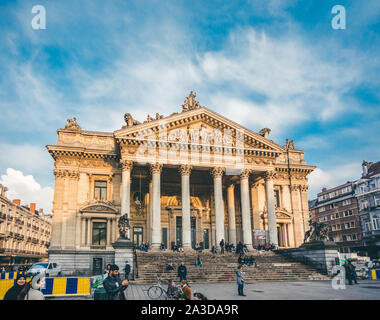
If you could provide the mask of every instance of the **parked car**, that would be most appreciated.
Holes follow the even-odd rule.
[[[48,277],[60,276],[61,274],[61,270],[60,266],[56,263],[51,262],[48,262],[44,263],[37,263],[32,266],[27,272],[26,275],[27,277],[32,276],[36,274],[43,273]]]

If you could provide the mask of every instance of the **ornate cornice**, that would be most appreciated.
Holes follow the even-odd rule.
[[[192,168],[192,166],[190,165],[181,165],[179,168],[179,170],[182,176],[183,175],[190,175]]]
[[[163,166],[163,165],[159,163],[154,163],[156,164],[151,164],[150,169],[152,175],[155,174],[161,174]]]
[[[211,169],[211,174],[212,174],[214,178],[222,177],[224,172],[225,172],[225,168],[221,167],[216,167]]]

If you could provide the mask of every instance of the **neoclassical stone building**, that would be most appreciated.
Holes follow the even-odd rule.
[[[67,274],[70,270],[98,272],[108,263],[113,261],[114,250],[112,245],[118,238],[118,218],[123,214],[130,218],[130,238],[137,244],[148,241],[154,250],[162,243],[168,248],[175,243],[181,243],[185,249],[200,245],[207,249],[223,240],[232,243],[242,241],[249,247],[265,240],[256,236],[266,236],[266,240],[283,247],[297,247],[302,243],[308,224],[307,175],[316,167],[305,164],[303,151],[295,148],[293,141],[287,141],[284,147],[267,138],[271,130],[266,128],[257,133],[251,131],[200,105],[191,91],[182,106],[182,111],[166,117],[156,114],[155,119],[148,115],[147,120],[141,123],[134,119],[129,113],[125,114],[125,126],[113,132],[95,132],[82,130],[75,118],[69,119],[65,129],[57,129],[58,137],[57,144],[46,147],[55,161],[55,190],[53,208],[53,227],[49,258],[60,263]]]

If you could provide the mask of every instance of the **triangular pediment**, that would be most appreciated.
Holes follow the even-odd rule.
[[[167,117],[154,119],[144,123],[134,124],[131,121],[131,125],[114,132],[114,136],[119,143],[128,139],[141,139],[141,137],[146,137],[152,139],[158,139],[159,133],[165,130],[170,141],[176,140],[175,135],[179,135],[181,130],[187,132],[190,136],[189,131],[194,130],[206,130],[210,132],[216,130],[222,133],[227,132],[231,132],[234,137],[238,134],[244,135],[241,141],[244,141],[244,148],[249,149],[254,149],[273,152],[278,155],[284,151],[283,147],[257,133],[254,132],[204,107],[199,108],[186,111],[179,113],[175,113]]]
[[[94,201],[88,202],[82,205],[79,211],[81,212],[98,213],[108,213],[117,214],[118,212],[117,208],[111,203],[107,201],[98,201]]]

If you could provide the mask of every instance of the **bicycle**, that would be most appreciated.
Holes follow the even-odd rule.
[[[174,291],[180,291],[175,294],[169,294],[167,290],[161,285],[161,281],[158,274],[157,275],[157,284],[150,286],[147,291],[149,298],[154,299],[160,299],[162,295],[164,295],[163,299],[168,300],[176,300],[183,296],[183,292],[181,288],[177,286],[174,288],[178,288]]]

